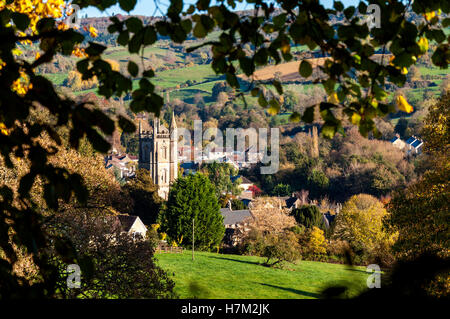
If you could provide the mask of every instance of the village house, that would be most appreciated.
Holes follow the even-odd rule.
[[[243,191],[248,191],[250,187],[254,185],[249,179],[243,176],[239,175],[235,176],[231,176],[230,178],[233,183],[240,178],[241,180],[239,186],[242,190]]]
[[[245,191],[243,191],[238,197],[239,201],[240,199],[246,207],[250,207],[249,206],[253,199],[253,192],[249,190]]]
[[[389,141],[393,144],[392,145],[401,150],[405,150],[408,155],[411,154],[420,154],[422,149],[423,144],[422,140],[414,136],[412,136],[405,141],[401,140],[400,136],[397,133],[396,136],[392,139]]]
[[[396,134],[395,137],[390,140],[390,141],[392,144],[392,145],[401,150],[405,149],[406,145],[406,143],[400,138],[399,134]]]
[[[423,141],[418,138],[414,136],[412,136],[406,141],[407,149],[407,153],[410,154],[420,154],[422,149],[423,143]]]
[[[225,244],[232,246],[236,246],[239,242],[239,238],[242,238],[242,235],[250,230],[249,224],[253,218],[253,216],[249,210],[232,210],[230,203],[228,207],[220,209],[220,211],[223,217],[223,221],[225,228],[225,233],[224,240]]]
[[[138,161],[138,157],[133,155],[125,154],[111,154],[106,156],[104,160],[105,160],[105,168],[108,170],[118,170],[120,174],[120,178],[127,178],[135,176],[135,173]]]
[[[146,237],[147,229],[145,225],[142,221],[138,216],[126,215],[117,215],[119,216],[115,216],[120,224],[122,230],[135,238],[139,237],[144,238]]]

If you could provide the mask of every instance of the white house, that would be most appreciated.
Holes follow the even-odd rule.
[[[126,232],[130,235],[134,237],[141,236],[139,237],[145,238],[147,232],[147,228],[138,216],[122,215],[118,215],[117,217],[120,223],[122,230]]]
[[[412,154],[417,154],[421,153],[421,150],[423,145],[423,141],[419,139],[414,136],[411,136],[406,142],[408,155],[409,154],[414,153]]]
[[[389,141],[393,144],[392,145],[401,150],[405,149],[406,145],[406,143],[402,140],[398,134],[396,134],[396,136]]]

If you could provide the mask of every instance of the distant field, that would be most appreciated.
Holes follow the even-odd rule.
[[[155,84],[161,87],[165,88],[174,87],[178,85],[182,84],[189,80],[194,81],[200,82],[207,81],[215,81],[221,77],[216,75],[212,69],[210,65],[197,65],[191,67],[181,68],[158,72],[156,74],[155,80],[156,80]]]
[[[344,265],[305,261],[300,261],[296,264],[286,264],[286,269],[280,269],[270,268],[260,265],[263,259],[258,257],[219,254],[202,252],[195,252],[195,261],[191,261],[191,254],[188,250],[181,254],[156,254],[158,264],[169,273],[176,284],[175,291],[181,298],[189,298],[196,297],[214,299],[239,299],[260,298],[277,299],[285,298],[296,299],[316,299],[321,297],[320,292],[327,287],[345,284],[351,284],[349,295],[354,296],[365,289],[368,275],[363,267],[350,268]],[[194,292],[189,287],[193,282],[197,287]]]
[[[449,71],[445,69],[441,69],[437,67],[430,67],[432,68],[424,67],[419,67],[420,74],[423,75],[434,75],[445,76],[449,74]]]
[[[43,75],[53,83],[53,84],[57,86],[62,85],[62,84],[67,77],[67,74],[65,73],[48,73]]]
[[[303,79],[299,74],[299,66],[301,61],[292,61],[294,62],[289,62],[276,65],[272,65],[259,69],[254,72],[254,76],[255,80],[264,81],[268,80],[273,79],[276,73],[280,73],[280,78],[284,81],[295,80],[299,80]],[[314,59],[306,59],[312,66],[314,71],[317,67],[317,66],[322,65],[326,58],[316,58]],[[245,78],[244,74],[242,77]]]

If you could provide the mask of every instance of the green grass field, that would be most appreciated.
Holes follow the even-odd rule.
[[[327,287],[345,284],[351,286],[348,296],[353,296],[364,290],[366,286],[367,274],[364,267],[350,268],[344,265],[306,261],[300,261],[295,264],[287,263],[284,269],[271,268],[261,265],[263,258],[246,256],[221,254],[202,252],[196,252],[194,262],[190,251],[186,251],[182,254],[155,254],[159,265],[168,272],[176,284],[175,291],[181,298],[190,298],[194,297],[216,299],[248,299],[252,298],[259,299],[263,298],[272,299],[312,299],[321,298],[320,292]]]

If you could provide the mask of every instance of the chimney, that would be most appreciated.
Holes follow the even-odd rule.
[[[228,200],[227,206],[230,211],[232,211],[232,207],[231,200]]]

